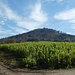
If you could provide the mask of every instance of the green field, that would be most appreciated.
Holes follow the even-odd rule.
[[[16,66],[21,67],[35,69],[54,69],[69,68],[75,68],[75,43],[73,42],[24,42],[26,43],[21,43],[5,44],[0,44],[0,61],[2,61],[2,62],[11,66],[15,66],[18,65]]]

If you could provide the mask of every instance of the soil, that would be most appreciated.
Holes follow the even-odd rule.
[[[36,70],[22,69],[18,68],[16,69],[14,68],[10,68],[2,64],[0,64],[0,75],[75,75],[75,69],[71,69],[61,70]]]

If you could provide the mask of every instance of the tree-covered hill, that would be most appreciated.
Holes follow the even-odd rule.
[[[37,29],[30,31],[26,33],[21,34],[14,36],[13,36],[6,38],[0,39],[0,43],[7,43],[20,42],[33,41],[53,41],[58,42],[61,41],[59,42],[64,41],[69,41],[67,42],[71,41],[71,42],[75,41],[75,36],[73,35],[68,34],[60,32],[61,31],[52,30],[54,29],[42,28],[44,29],[38,28],[40,29]]]

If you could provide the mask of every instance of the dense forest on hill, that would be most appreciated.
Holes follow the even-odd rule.
[[[73,35],[68,34],[60,32],[61,31],[52,30],[54,29],[42,28],[43,29],[40,28],[38,29],[37,29],[30,31],[26,33],[21,34],[14,36],[13,36],[6,38],[0,39],[0,43],[13,43],[18,42],[16,43],[21,42],[35,41],[49,41],[62,42],[64,41],[69,42],[75,42],[75,36]]]

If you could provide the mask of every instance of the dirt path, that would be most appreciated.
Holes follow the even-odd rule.
[[[14,70],[10,70],[10,68],[7,68],[2,65],[0,65],[0,75],[75,75],[75,69],[63,70],[35,70],[37,71],[33,70],[19,70],[21,69],[17,70],[16,69]]]

